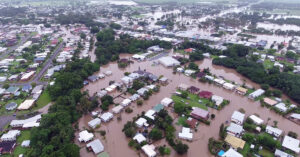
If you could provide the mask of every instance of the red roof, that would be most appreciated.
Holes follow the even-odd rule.
[[[192,48],[189,48],[184,50],[186,52],[190,52],[188,53],[193,52],[193,49]]]
[[[210,99],[212,96],[213,95],[212,92],[206,91],[201,91],[198,96],[202,98],[205,98]]]
[[[195,119],[191,117],[187,119],[186,122],[191,128],[195,128],[198,121]]]
[[[195,107],[191,113],[191,117],[192,116],[197,119],[208,119],[209,117],[209,112],[203,109],[196,107]]]

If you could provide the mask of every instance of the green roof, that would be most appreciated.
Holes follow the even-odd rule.
[[[165,107],[161,104],[157,104],[157,105],[153,107],[153,111],[154,109],[157,113],[158,112],[164,108]]]
[[[109,154],[107,152],[103,152],[98,155],[96,156],[99,157],[109,157]]]

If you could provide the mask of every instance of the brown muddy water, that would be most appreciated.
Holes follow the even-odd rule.
[[[109,81],[113,80],[117,82],[124,76],[124,72],[132,72],[139,69],[144,69],[158,76],[163,75],[169,79],[169,84],[166,86],[161,86],[160,92],[152,95],[149,100],[144,102],[143,106],[138,106],[134,103],[130,105],[134,112],[128,114],[124,112],[119,113],[123,119],[118,122],[116,114],[111,122],[106,123],[102,123],[100,128],[96,130],[105,130],[106,134],[105,138],[95,131],[94,135],[101,140],[105,148],[105,151],[108,152],[111,157],[132,157],[145,156],[143,152],[139,152],[135,151],[128,146],[129,138],[128,140],[122,131],[124,124],[135,116],[143,111],[147,111],[157,104],[165,97],[170,97],[175,91],[177,86],[182,83],[199,87],[202,90],[207,90],[226,99],[230,100],[230,104],[220,111],[209,109],[210,112],[216,115],[215,119],[211,121],[211,125],[207,126],[201,123],[198,127],[198,131],[194,133],[193,141],[191,142],[182,141],[188,144],[190,149],[184,157],[209,157],[211,156],[208,150],[208,139],[211,137],[218,138],[219,128],[222,123],[229,121],[233,111],[243,108],[246,112],[246,116],[256,113],[266,122],[269,117],[271,119],[268,124],[273,125],[273,121],[278,121],[278,127],[287,133],[289,131],[300,132],[300,126],[290,121],[270,110],[266,108],[261,107],[259,102],[255,102],[248,99],[247,97],[241,96],[233,92],[211,84],[202,83],[196,80],[181,74],[173,74],[173,70],[170,68],[166,68],[161,65],[153,65],[153,61],[137,62],[134,63],[124,69],[119,69],[117,63],[111,63],[100,68],[100,72],[95,73],[97,75],[108,70],[113,71],[112,75],[99,80],[84,87],[83,90],[88,90],[89,94],[92,95],[96,92],[108,86]],[[226,79],[234,81],[241,84],[246,81],[245,83],[254,87],[259,87],[258,85],[238,74],[233,70],[222,67],[212,65],[210,59],[205,59],[198,63],[201,69],[209,67],[212,73],[218,76],[222,76]],[[91,152],[87,152],[84,143],[79,143],[77,139],[78,137],[78,132],[76,132],[76,136],[75,143],[81,147],[80,154],[83,157],[89,157],[96,156]],[[92,119],[90,115],[84,115],[79,121],[79,129],[82,130],[88,127],[88,122]],[[154,143],[157,146],[167,145],[165,140]],[[173,123],[176,123],[178,117],[172,113],[172,109],[168,107],[168,110],[175,119]],[[170,156],[175,157],[180,156],[172,149]],[[174,125],[176,128],[176,134],[181,131],[181,127]],[[131,55],[121,55],[120,58],[127,58]],[[125,95],[125,97],[129,97],[129,95]]]

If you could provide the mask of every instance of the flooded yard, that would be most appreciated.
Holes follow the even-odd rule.
[[[173,74],[173,70],[170,68],[166,68],[161,65],[153,65],[153,61],[136,62],[130,65],[124,69],[119,69],[117,63],[114,62],[100,68],[99,72],[94,75],[108,71],[112,71],[113,74],[88,85],[83,88],[83,90],[88,90],[89,94],[92,95],[96,92],[108,86],[110,81],[114,81],[119,82],[124,75],[124,72],[132,72],[139,69],[144,70],[144,69],[158,76],[163,75],[169,79],[169,84],[160,88],[160,92],[152,95],[142,106],[137,106],[135,102],[130,106],[133,110],[133,112],[129,114],[124,112],[118,113],[121,114],[122,120],[117,120],[117,116],[115,115],[113,120],[107,123],[102,123],[100,128],[96,129],[97,131],[102,130],[106,131],[105,139],[99,133],[95,132],[94,135],[101,140],[104,145],[106,153],[107,151],[111,157],[117,157],[124,156],[128,157],[145,156],[143,153],[139,153],[135,151],[128,146],[129,139],[127,139],[122,130],[125,123],[143,111],[147,111],[157,104],[165,97],[170,97],[175,92],[178,85],[182,83],[195,86],[203,90],[211,91],[214,94],[221,96],[225,99],[230,100],[230,104],[220,111],[208,108],[211,113],[216,115],[215,119],[211,121],[211,125],[207,126],[202,123],[197,127],[198,131],[194,133],[193,142],[183,142],[188,144],[190,149],[185,156],[192,157],[207,156],[211,156],[208,150],[208,140],[210,137],[219,138],[219,128],[222,123],[229,121],[233,111],[243,108],[246,112],[246,116],[256,113],[264,120],[273,126],[273,121],[278,121],[278,127],[286,132],[291,131],[300,132],[300,126],[290,121],[270,110],[261,106],[259,102],[255,102],[243,96],[237,94],[233,92],[217,86],[213,84],[203,83],[182,74]],[[260,86],[238,74],[233,70],[213,65],[212,66],[211,59],[204,59],[204,60],[196,63],[202,68],[210,67],[211,73],[218,76],[222,76],[226,79],[242,84],[243,82],[254,87],[258,87]],[[84,144],[78,142],[78,132],[76,132],[76,136],[75,143],[82,147],[80,151],[80,155],[85,157],[96,156],[91,152],[87,152]],[[90,115],[84,115],[79,121],[79,129],[82,130],[88,127],[87,123],[92,119]],[[157,146],[167,144],[165,140],[162,140],[154,144]],[[176,114],[172,114],[172,108],[170,107],[167,109],[174,118],[178,118]],[[174,157],[179,156],[173,149],[170,156]],[[174,123],[177,133],[182,129]],[[120,58],[129,58],[131,55],[121,55]],[[125,95],[125,97],[129,97],[129,95]],[[267,121],[269,117],[271,120]],[[176,123],[177,119],[173,121]],[[111,105],[110,112],[112,107]]]

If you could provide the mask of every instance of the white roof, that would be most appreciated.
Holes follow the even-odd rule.
[[[95,127],[101,124],[101,119],[100,118],[96,118],[88,122],[88,125],[92,128],[97,128]]]
[[[36,122],[41,119],[41,115],[39,115],[41,114],[37,115],[33,117],[27,119],[21,120],[12,120],[10,124],[10,126],[15,127],[22,127],[24,124],[32,122]]]
[[[225,152],[222,156],[223,157],[243,157],[241,154],[234,150],[234,149],[231,148]]]
[[[30,99],[26,100],[22,103],[19,105],[18,110],[24,110],[28,109],[34,104],[35,100],[33,99]]]
[[[292,116],[291,117],[296,119],[300,119],[300,114],[294,113],[290,115]]]
[[[16,140],[16,138],[19,134],[20,136],[20,131],[18,130],[11,130],[1,136],[1,140],[6,141],[11,141]]]
[[[300,151],[300,146],[299,148],[300,141],[297,139],[291,138],[293,137],[285,136],[283,141],[282,146],[295,152],[295,153],[299,153]]]
[[[277,135],[280,136],[281,135],[283,131],[277,128],[275,128],[271,126],[267,125],[269,126],[266,126],[266,132],[277,136]]]
[[[170,98],[167,97],[165,98],[161,101],[161,104],[167,107],[172,103],[173,103],[173,100]]]
[[[119,105],[115,107],[112,109],[112,112],[116,114],[120,112],[124,107],[121,105]]]
[[[149,90],[145,88],[141,88],[136,92],[140,95],[141,95],[145,94],[145,92],[149,91]]]
[[[138,127],[141,127],[145,125],[149,125],[147,124],[147,120],[146,119],[141,117],[142,118],[140,118],[135,122]]]
[[[171,57],[167,56],[168,57],[163,57],[158,60],[159,62],[160,63],[167,67],[175,66],[180,65],[180,62],[175,59]]]
[[[30,143],[30,140],[24,140],[21,145],[23,147],[29,147]]]
[[[265,91],[263,89],[259,89],[255,91],[250,94],[249,93],[249,97],[254,98],[261,96],[263,94],[264,94]]]
[[[234,85],[230,83],[225,83],[224,82],[223,87],[227,89],[231,89],[231,90],[235,88],[235,85]]]
[[[146,141],[146,138],[140,133],[136,134],[133,138],[133,140],[135,140],[139,143],[143,143],[141,142]]]
[[[275,154],[276,157],[292,157],[294,156],[290,155],[289,154],[278,149],[276,149],[274,154]]]
[[[156,118],[154,117],[155,111],[151,109],[149,110],[145,113],[145,116],[153,120]]]
[[[121,81],[127,84],[133,82],[133,78],[126,76],[122,78],[121,77]]]
[[[183,131],[179,133],[179,138],[190,140],[192,140],[193,136],[193,134],[191,132],[190,128],[183,127],[182,130]]]
[[[27,122],[29,123],[25,123],[23,126],[23,128],[27,128],[38,127],[40,126],[40,123],[38,122]]]
[[[98,139],[96,139],[86,145],[87,147],[91,147],[91,148],[95,154],[97,154],[103,151],[104,151],[104,147],[100,140]]]
[[[107,113],[102,114],[100,118],[105,122],[109,121],[112,117],[113,119],[113,114],[109,112],[105,112]]]
[[[234,111],[234,112],[231,117],[231,120],[235,122],[240,122],[241,124],[244,120],[245,114],[242,113],[237,111]]]
[[[276,108],[283,112],[286,112],[288,109],[284,103],[277,103],[279,104],[275,105]]]
[[[264,121],[260,118],[255,115],[251,115],[249,118],[253,120],[255,124],[259,125],[263,123]]]
[[[221,79],[215,78],[217,79],[214,79],[215,82],[222,85],[223,83],[224,85],[225,81]]]
[[[121,103],[121,105],[125,107],[126,106],[128,106],[131,102],[131,100],[129,99],[124,99]]]
[[[149,144],[145,145],[142,147],[142,149],[148,157],[152,157],[156,156],[156,152],[153,150],[155,150],[155,146],[153,145],[147,145]]]
[[[138,100],[136,99],[140,98],[140,95],[136,94],[135,94],[133,95],[129,98],[129,99],[133,101]]]
[[[207,75],[204,77],[209,80],[214,80],[214,77]]]
[[[85,131],[81,131],[79,134],[79,138],[77,139],[81,142],[87,142],[91,140],[91,138],[92,140],[94,136],[93,133],[89,133],[87,130],[83,130]]]
[[[223,101],[224,100],[223,97],[215,95],[213,95],[211,99],[212,99],[212,102],[213,100],[218,107]]]
[[[227,128],[226,130],[229,132],[233,133],[234,134],[241,134],[243,131],[244,130],[242,126],[234,123],[231,123]]]

